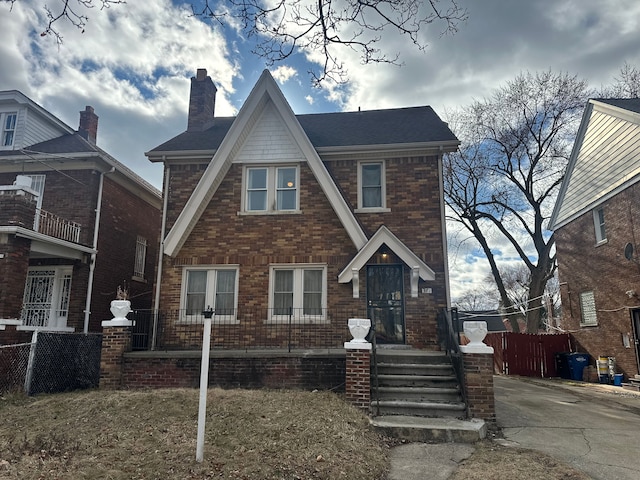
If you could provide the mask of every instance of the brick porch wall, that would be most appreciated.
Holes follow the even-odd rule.
[[[494,424],[496,420],[494,392],[493,371],[493,354],[479,354],[467,353],[463,354],[464,366],[465,385],[467,396],[467,403],[470,417],[481,419]]]

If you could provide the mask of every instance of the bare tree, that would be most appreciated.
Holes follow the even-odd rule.
[[[403,35],[420,51],[427,47],[424,32],[425,27],[434,23],[441,24],[441,34],[456,32],[460,23],[466,20],[468,13],[453,0],[248,0],[195,0],[190,4],[193,14],[201,18],[213,20],[223,26],[228,23],[240,26],[244,34],[255,41],[254,53],[266,59],[268,65],[285,60],[296,52],[319,53],[322,65],[317,72],[309,71],[315,85],[328,78],[343,83],[347,78],[347,71],[338,54],[340,46],[357,52],[363,64],[380,63],[401,64],[399,52],[387,52],[381,48],[382,33],[393,32]],[[44,6],[48,22],[40,35],[52,35],[60,44],[63,37],[55,27],[58,22],[67,21],[84,32],[88,19],[88,11],[98,5],[101,10],[116,4],[127,3],[123,0],[62,0],[56,8]],[[20,0],[0,0],[13,5]]]
[[[620,70],[619,76],[615,77],[612,85],[601,88],[597,95],[599,98],[640,98],[640,71],[626,62]]]
[[[551,212],[566,166],[584,104],[589,95],[586,82],[568,74],[558,74],[550,72],[522,74],[495,91],[490,98],[475,102],[457,113],[451,126],[463,143],[459,152],[446,156],[444,169],[445,187],[445,200],[448,207],[448,219],[461,223],[479,244],[489,263],[505,311],[512,317],[518,315],[518,309],[510,297],[492,246],[506,242],[516,253],[530,273],[525,313],[528,333],[537,331],[541,316],[542,298],[547,281],[553,277],[556,267],[553,234],[546,230],[546,222]]]
[[[462,311],[476,311],[497,310],[499,302],[497,294],[495,291],[495,287],[491,288],[480,286],[467,291],[452,301],[452,304]]]

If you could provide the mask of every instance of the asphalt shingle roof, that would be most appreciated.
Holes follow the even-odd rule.
[[[295,115],[315,148],[328,147],[383,145],[456,141],[458,140],[448,127],[429,106],[353,112]],[[151,150],[151,152],[201,150],[214,150],[218,148],[236,117],[216,117],[213,126],[204,131],[186,131]]]
[[[630,99],[594,99],[594,100],[614,106],[628,110],[636,113],[640,113],[640,99],[636,98],[632,98]]]

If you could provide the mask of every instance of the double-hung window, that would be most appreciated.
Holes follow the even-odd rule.
[[[221,266],[219,267],[202,267],[185,269],[183,275],[183,311],[185,320],[202,319],[202,312],[210,308],[214,308],[216,320],[235,320],[237,307],[238,275],[238,267]]]
[[[606,233],[604,211],[604,207],[600,207],[592,211],[593,215],[595,231],[596,243],[597,244],[605,242],[607,239]]]
[[[272,320],[288,320],[290,315],[294,322],[321,321],[326,318],[326,267],[322,265],[279,265],[271,267],[270,284],[270,316]]]
[[[244,211],[254,213],[274,213],[299,210],[299,191],[298,187],[299,179],[299,171],[297,166],[270,166],[268,167],[248,167],[245,171],[245,186]]]
[[[358,164],[358,209],[365,210],[386,210],[385,168],[384,163],[380,162],[362,162]]]
[[[17,112],[1,113],[0,116],[0,120],[2,129],[1,132],[0,143],[0,147],[5,148],[5,149],[13,146],[14,145],[17,116]]]
[[[594,326],[598,324],[597,320],[597,316],[595,302],[594,291],[587,291],[580,293],[579,297],[581,314],[580,325],[583,326]]]

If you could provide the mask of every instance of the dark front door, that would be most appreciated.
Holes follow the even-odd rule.
[[[634,334],[633,343],[635,345],[636,357],[638,371],[640,374],[640,309],[634,309],[631,311],[632,315],[633,330]]]
[[[405,337],[403,287],[403,270],[402,265],[368,265],[367,270],[367,297],[369,317],[375,327],[377,343],[398,344],[405,344]]]

